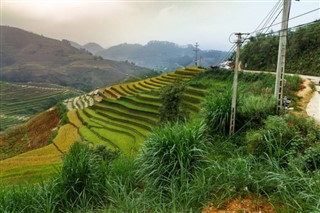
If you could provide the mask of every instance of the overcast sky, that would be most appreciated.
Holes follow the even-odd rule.
[[[199,43],[201,49],[229,50],[232,45],[229,41],[229,35],[234,32],[250,32],[254,31],[279,0],[266,0],[246,1],[240,0],[174,1],[125,1],[115,0],[111,1],[95,0],[1,0],[1,25],[7,25],[16,27],[52,38],[71,40],[83,45],[89,42],[96,42],[104,48],[122,43],[136,43],[145,44],[151,40],[162,40],[174,42],[181,45]],[[320,0],[303,0],[297,1],[293,0],[289,17],[294,17],[320,7]],[[313,12],[290,21],[290,27],[320,19],[320,10]],[[281,14],[275,22],[281,22]],[[273,27],[273,30],[278,30],[280,25]]]

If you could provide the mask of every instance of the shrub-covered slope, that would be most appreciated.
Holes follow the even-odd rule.
[[[311,24],[304,27],[299,28],[295,30],[289,31],[286,56],[286,72],[311,75],[320,76],[320,48],[319,50],[320,42],[320,21],[316,21]],[[251,38],[249,42],[245,44],[241,51],[241,61],[245,69],[276,71],[276,66],[278,53],[279,37],[278,35],[271,34],[269,35],[260,35]]]

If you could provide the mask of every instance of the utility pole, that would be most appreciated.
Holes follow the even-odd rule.
[[[197,41],[195,47],[195,48],[194,52],[195,50],[195,66],[198,67],[198,55],[199,47],[198,49],[199,45]]]
[[[242,41],[242,40],[241,36],[245,34],[247,35],[247,33],[235,33],[236,37],[237,35],[237,40],[236,59],[234,71],[233,87],[232,92],[232,101],[231,110],[230,129],[229,134],[230,136],[234,134],[235,128],[236,107],[237,90],[238,78],[239,61],[240,53],[240,48]]]
[[[288,28],[288,22],[291,3],[291,0],[284,0],[283,6],[282,21],[279,44],[278,53],[277,67],[276,74],[275,90],[276,106],[276,113],[279,114],[279,113],[282,108],[283,90],[284,84],[285,61],[286,51],[287,40]]]

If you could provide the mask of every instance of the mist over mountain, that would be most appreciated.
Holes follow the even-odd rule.
[[[90,52],[94,54],[95,54],[100,51],[102,51],[105,49],[98,44],[93,42],[89,42],[91,43],[88,43],[84,45],[83,44],[83,48],[84,48]]]
[[[145,68],[135,66],[130,63],[106,60],[101,57],[93,55],[85,49],[78,49],[72,46],[68,40],[58,40],[49,38],[17,28],[6,26],[0,26],[2,39],[1,42],[1,80],[12,82],[44,82],[58,84],[65,86],[70,86],[79,89],[88,91],[97,87],[101,87],[129,80],[136,80],[145,77],[146,75],[151,76],[158,74]],[[97,45],[88,44],[87,47],[97,47]]]
[[[135,63],[136,65],[158,70],[166,71],[170,71],[174,70],[178,68],[185,67],[194,64],[195,58],[194,46],[189,44],[190,45],[181,46],[171,42],[165,41],[149,41],[146,45],[134,44],[129,44],[125,43],[110,47],[110,48],[97,52],[96,55],[101,56],[106,59],[121,61],[127,61]],[[226,52],[222,51],[212,50],[205,51],[199,50],[199,60],[202,67],[208,67],[221,61],[221,59],[225,56]]]

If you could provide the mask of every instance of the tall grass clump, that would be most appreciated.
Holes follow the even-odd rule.
[[[220,93],[213,95],[208,96],[206,99],[204,106],[204,118],[209,131],[212,133],[218,133],[227,134],[229,130],[229,127],[231,115],[231,105],[232,101],[231,96],[232,94],[230,90],[226,90],[224,93]]]
[[[249,122],[254,125],[261,125],[263,120],[267,118],[270,114],[271,115],[275,113],[275,100],[273,96],[271,95],[249,95],[244,97],[243,96],[241,104],[238,108],[238,112],[237,114],[239,118],[237,118],[243,122],[241,123],[245,123]]]
[[[175,193],[193,181],[195,175],[205,163],[207,156],[205,149],[205,129],[204,125],[199,123],[195,124],[188,124],[182,125],[178,123],[173,124],[167,124],[161,128],[156,129],[145,142],[145,144],[136,160],[138,166],[138,174],[142,181],[143,181],[147,188],[152,188],[164,194],[169,200],[173,198]]]
[[[101,150],[95,150],[89,147],[89,145],[81,142],[75,142],[71,148],[68,154],[63,157],[62,162],[63,164],[61,169],[60,174],[56,181],[57,181],[57,191],[60,195],[61,202],[60,204],[68,209],[72,209],[84,206],[91,204],[97,203],[103,199],[106,192],[104,185],[105,176],[106,172],[106,164],[104,160],[103,162],[104,157],[94,153],[101,153]]]

